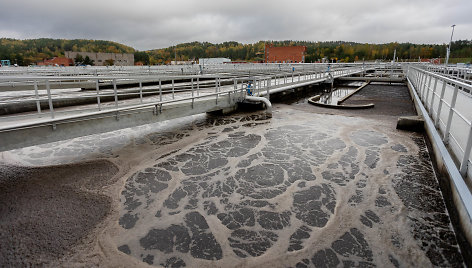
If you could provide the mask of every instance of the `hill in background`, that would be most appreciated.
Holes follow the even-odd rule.
[[[392,60],[395,49],[399,60],[415,60],[429,58],[444,58],[446,53],[446,44],[429,44],[395,43],[377,44],[359,43],[338,41],[328,42],[293,41],[262,41],[252,44],[244,44],[232,41],[215,44],[207,42],[192,42],[166,48],[143,51],[139,51],[129,46],[110,41],[76,39],[72,40],[43,38],[37,39],[20,40],[5,38],[0,38],[0,59],[8,59],[13,63],[20,65],[29,65],[45,59],[57,56],[64,56],[64,51],[123,53],[134,53],[135,62],[141,62],[147,65],[165,64],[175,59],[180,60],[195,60],[199,58],[220,57],[230,58],[234,61],[263,61],[265,43],[271,43],[276,46],[307,46],[305,62],[314,62],[324,58],[337,60],[343,62],[349,62],[365,60]],[[472,40],[459,40],[452,43],[451,63],[460,62],[470,62],[472,58]]]
[[[64,56],[64,51],[93,52],[135,53],[134,48],[111,41],[75,39],[74,40],[58,39],[50,39],[46,38],[21,40],[2,38],[0,40],[0,59],[9,59],[12,63],[16,63],[19,65],[29,65],[48,58]]]
[[[161,64],[177,58],[177,60],[190,60],[205,57],[224,57],[229,58],[235,61],[259,61],[263,60],[265,43],[271,43],[275,46],[307,46],[305,62],[314,62],[324,58],[338,60],[342,62],[349,62],[367,60],[393,60],[394,49],[399,59],[416,61],[420,58],[444,58],[446,53],[446,45],[430,44],[395,43],[377,44],[359,43],[339,41],[325,42],[293,41],[288,40],[286,41],[262,41],[252,44],[243,44],[236,42],[225,42],[218,44],[214,44],[206,42],[195,42],[180,44],[176,46],[160,49],[146,51],[142,59],[135,59],[135,61],[141,60],[147,64]],[[459,40],[452,43],[452,49],[451,58],[455,58],[461,62],[466,61],[470,62],[472,58],[472,41],[464,40]],[[455,63],[451,59],[450,63]]]

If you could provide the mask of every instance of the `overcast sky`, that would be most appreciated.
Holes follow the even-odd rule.
[[[456,24],[454,39],[472,39],[472,0],[324,0],[269,0],[265,1],[249,0],[230,1],[226,0],[118,0],[109,1],[99,0],[0,0],[0,37],[23,39],[37,38],[94,39],[115,41],[142,50],[166,47],[185,42],[198,41],[218,42],[233,41],[251,43],[261,40],[347,41],[377,43],[395,42],[430,43],[449,43],[452,24]]]

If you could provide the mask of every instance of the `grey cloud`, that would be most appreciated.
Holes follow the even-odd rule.
[[[447,43],[450,35],[450,25],[454,23],[458,25],[455,32],[455,39],[472,39],[472,17],[469,13],[472,8],[472,0],[452,0],[448,1],[432,0],[394,0],[370,1],[366,0],[348,1],[344,0],[324,1],[295,0],[289,1],[274,0],[270,1],[239,0],[241,1],[189,0],[159,1],[145,0],[127,1],[123,0],[107,1],[69,1],[47,0],[39,1],[17,0],[4,0],[1,5],[0,37],[27,38],[47,37],[58,38],[82,38],[112,40],[143,50],[170,46],[181,42],[202,41],[216,42],[235,41],[246,43],[261,40],[283,40],[287,39],[316,41],[337,40],[381,43],[394,41],[420,43]]]

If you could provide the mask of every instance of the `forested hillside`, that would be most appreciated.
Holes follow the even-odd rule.
[[[329,59],[336,59],[343,62],[350,62],[362,60],[391,60],[395,49],[400,60],[418,60],[418,58],[444,58],[446,53],[446,45],[428,44],[395,43],[377,44],[358,43],[337,41],[333,42],[281,41],[262,41],[252,44],[244,44],[236,42],[226,42],[215,44],[204,42],[197,42],[185,43],[166,48],[144,51],[137,51],[131,47],[111,41],[77,39],[73,40],[55,39],[39,39],[21,40],[0,38],[0,59],[8,59],[13,63],[21,65],[28,65],[56,56],[63,56],[65,51],[96,52],[134,53],[136,62],[140,61],[146,64],[165,64],[176,58],[180,60],[191,60],[206,57],[225,57],[235,61],[263,61],[265,43],[271,43],[275,46],[295,46],[302,45],[307,47],[306,62],[315,62],[325,57]],[[460,61],[465,62],[472,60],[472,40],[459,40],[452,43],[451,58],[461,58]]]
[[[329,59],[334,58],[343,62],[351,62],[359,60],[392,60],[395,49],[397,49],[397,58],[407,60],[418,60],[418,58],[444,58],[446,53],[446,45],[413,44],[409,43],[366,44],[339,41],[333,42],[282,41],[265,41],[271,43],[276,46],[307,46],[306,62],[314,62],[325,57]],[[206,42],[194,42],[182,44],[172,47],[148,51],[142,62],[153,64],[158,64],[167,62],[176,58],[179,60],[186,60],[197,59],[203,57],[225,57],[235,60],[254,61],[263,60],[264,54],[264,46],[265,42],[261,41],[254,44],[243,44],[236,42],[226,42],[219,44],[214,44]],[[472,58],[472,41],[463,40],[453,42],[452,49],[451,58],[468,58]]]
[[[56,56],[64,56],[64,51],[97,52],[133,53],[136,52],[134,48],[120,44],[115,42],[98,40],[89,40],[77,39],[73,40],[57,39],[49,39],[45,38],[39,39],[17,40],[16,39],[0,38],[0,59],[9,59],[12,63],[16,63],[19,65],[26,65],[33,64],[39,61]]]

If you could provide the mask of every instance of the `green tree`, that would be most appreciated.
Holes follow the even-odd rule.
[[[82,55],[79,54],[78,53],[74,59],[75,66],[76,65],[83,65],[84,59]]]
[[[94,65],[94,61],[89,58],[89,56],[86,56],[84,59],[83,64],[88,65],[92,65],[92,66]]]
[[[135,62],[141,62],[145,65],[149,65],[150,63],[150,56],[149,54],[145,52],[139,51],[134,53],[134,58]]]

